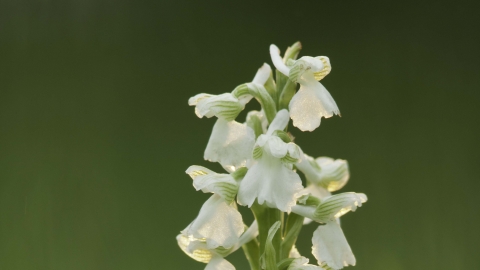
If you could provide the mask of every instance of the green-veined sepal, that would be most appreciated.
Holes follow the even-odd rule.
[[[238,115],[244,108],[244,104],[236,97],[230,93],[226,93],[218,95],[212,95],[202,93],[190,98],[188,102],[190,106],[195,106],[195,111],[196,115],[200,118],[205,117],[209,118],[213,116],[216,116],[227,121],[231,121],[235,119]]]
[[[288,143],[292,142],[293,140],[290,134],[282,130],[275,130],[272,134],[282,139],[283,142]]]
[[[367,201],[366,195],[362,193],[347,192],[330,196],[322,200],[316,209],[314,213],[314,220],[318,220],[324,222],[333,221],[350,211],[354,211],[364,203]]]
[[[222,197],[225,201],[229,202],[233,201],[237,193],[238,189],[238,185],[233,176],[229,174],[219,174],[212,171],[206,168],[201,166],[193,165],[188,168],[186,172],[193,180],[193,184],[196,190],[201,190],[206,193],[208,192],[217,194]]]
[[[263,148],[259,146],[256,146],[253,151],[253,157],[254,159],[258,159],[261,158],[261,157],[263,153]]]

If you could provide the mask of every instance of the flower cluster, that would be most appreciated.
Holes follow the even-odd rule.
[[[300,131],[312,131],[319,127],[321,119],[339,115],[340,111],[331,95],[320,82],[332,70],[329,58],[324,56],[314,57],[306,56],[296,59],[302,45],[298,42],[287,49],[283,58],[275,45],[270,46],[271,59],[277,71],[274,81],[272,69],[267,63],[261,66],[251,82],[239,85],[231,92],[218,95],[201,93],[189,99],[188,104],[195,107],[197,117],[217,117],[216,122],[204,153],[204,159],[221,164],[226,173],[217,173],[201,166],[190,166],[186,172],[193,180],[193,185],[197,191],[214,194],[202,205],[197,217],[176,237],[180,248],[193,259],[207,264],[205,269],[236,269],[225,257],[242,247],[252,269],[304,270],[313,269],[339,269],[357,263],[340,226],[339,217],[354,210],[368,200],[365,194],[351,192],[331,194],[344,186],[350,178],[348,163],[344,160],[321,157],[315,159],[305,154],[299,146],[293,142],[293,136],[286,131],[290,120]],[[308,264],[308,259],[298,253],[295,243],[302,227],[314,221],[319,224],[312,237],[312,253],[319,265]],[[262,110],[249,112],[244,123],[237,121],[237,116],[253,98],[260,103]],[[236,204],[251,208],[256,220],[249,226],[245,225]],[[304,186],[298,172],[305,176],[306,182]]]

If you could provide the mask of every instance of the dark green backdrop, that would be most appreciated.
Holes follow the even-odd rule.
[[[293,129],[296,141],[308,154],[348,159],[352,176],[344,191],[365,192],[370,200],[357,212],[343,217],[343,228],[357,259],[357,270],[442,269],[480,269],[478,258],[480,217],[478,203],[479,171],[480,32],[478,10],[473,1],[293,1],[286,2],[208,1],[45,0],[41,1],[0,0],[0,269],[11,270],[203,269],[203,265],[185,256],[176,245],[175,236],[190,222],[209,195],[194,191],[184,169],[194,164],[220,168],[201,159],[215,119],[198,119],[187,104],[188,97],[201,92],[217,94],[230,91],[239,84],[250,81],[259,65],[269,61],[268,46],[273,42],[283,49],[298,39],[304,44],[303,55],[325,55],[330,57],[334,71],[322,81],[332,94],[343,115],[323,121],[321,127],[311,134]],[[299,250],[310,256],[312,225],[301,236]],[[240,252],[228,258],[240,269],[248,268]]]

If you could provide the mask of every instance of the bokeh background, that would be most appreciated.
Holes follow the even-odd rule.
[[[343,229],[356,256],[358,270],[441,269],[479,269],[480,217],[478,202],[480,147],[479,137],[480,71],[480,21],[475,1],[210,1],[45,0],[41,1],[0,0],[0,270],[183,269],[203,269],[204,265],[185,256],[176,245],[175,236],[190,223],[209,195],[194,191],[184,169],[194,164],[220,168],[201,159],[215,119],[198,119],[187,104],[188,97],[201,92],[217,94],[230,91],[239,84],[250,81],[261,63],[270,63],[268,47],[273,42],[283,50],[295,41],[302,41],[304,55],[325,55],[331,58],[333,70],[322,82],[332,94],[343,115],[322,121],[321,127],[311,134],[291,129],[306,154],[348,159],[353,177],[343,191],[365,192],[370,200],[364,207],[342,219]],[[299,250],[310,259],[311,237],[316,226],[305,227],[300,237]],[[228,258],[239,269],[248,269],[241,250]],[[248,222],[252,219],[247,210],[242,208]]]

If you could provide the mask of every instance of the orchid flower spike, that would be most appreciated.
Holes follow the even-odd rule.
[[[303,188],[300,178],[297,173],[292,170],[292,164],[298,163],[301,153],[301,149],[295,144],[291,142],[286,143],[278,136],[273,133],[282,133],[288,123],[289,115],[287,110],[283,110],[278,113],[274,120],[270,125],[266,134],[262,134],[257,139],[253,153],[253,157],[256,161],[251,167],[240,184],[239,191],[237,199],[239,204],[251,207],[256,198],[259,204],[265,204],[269,207],[278,209],[284,212],[290,212],[290,210],[300,196]]]
[[[291,60],[286,65],[280,55],[280,51],[276,45],[272,44],[270,47],[270,53],[272,60],[276,68],[293,82],[297,82],[301,85],[299,91],[294,95],[289,104],[290,116],[293,122],[293,125],[303,131],[312,131],[319,127],[320,123],[322,117],[327,118],[331,117],[335,114],[340,115],[340,112],[334,100],[328,91],[319,81],[329,74],[331,70],[329,58],[324,56],[315,57],[305,56],[297,60]]]
[[[335,101],[319,81],[329,74],[331,67],[328,57],[322,56],[316,57],[304,56],[295,61],[302,47],[299,41],[287,49],[283,60],[276,45],[270,45],[270,55],[277,70],[275,78],[269,65],[265,63],[259,68],[251,82],[240,84],[232,92],[215,95],[203,93],[190,97],[188,104],[194,106],[197,117],[217,117],[204,154],[204,159],[220,163],[228,173],[218,173],[201,166],[191,166],[185,171],[193,180],[193,187],[198,191],[212,194],[203,204],[194,220],[177,236],[178,245],[189,257],[206,264],[205,270],[235,270],[234,266],[224,258],[241,247],[252,269],[313,270],[337,270],[349,265],[356,265],[356,260],[340,226],[340,217],[349,212],[353,212],[368,200],[365,194],[350,192],[331,195],[346,185],[350,176],[347,160],[320,157],[315,159],[303,153],[302,149],[293,142],[293,136],[285,131],[291,118],[294,126],[303,131],[312,131],[319,126],[322,117],[327,118],[340,113]],[[295,245],[302,227],[313,221],[319,223],[312,237],[312,253],[318,265],[310,264],[307,258],[301,256]],[[237,210],[237,204],[251,207],[255,220],[250,227],[245,226],[241,213]],[[252,98],[262,106],[258,111],[247,112],[244,123],[236,118]],[[299,172],[304,173],[306,180],[306,189],[302,184]],[[297,83],[301,84],[297,92]]]
[[[231,93],[226,93],[218,95],[214,95],[203,93],[194,96],[189,99],[188,104],[191,106],[195,106],[195,113],[200,118],[204,117],[210,118],[214,116],[227,121],[233,121],[244,108],[247,103],[251,100],[252,96],[242,97],[238,97]],[[265,63],[258,70],[251,83],[246,83],[251,85],[263,87],[270,75],[271,69],[269,65]]]

